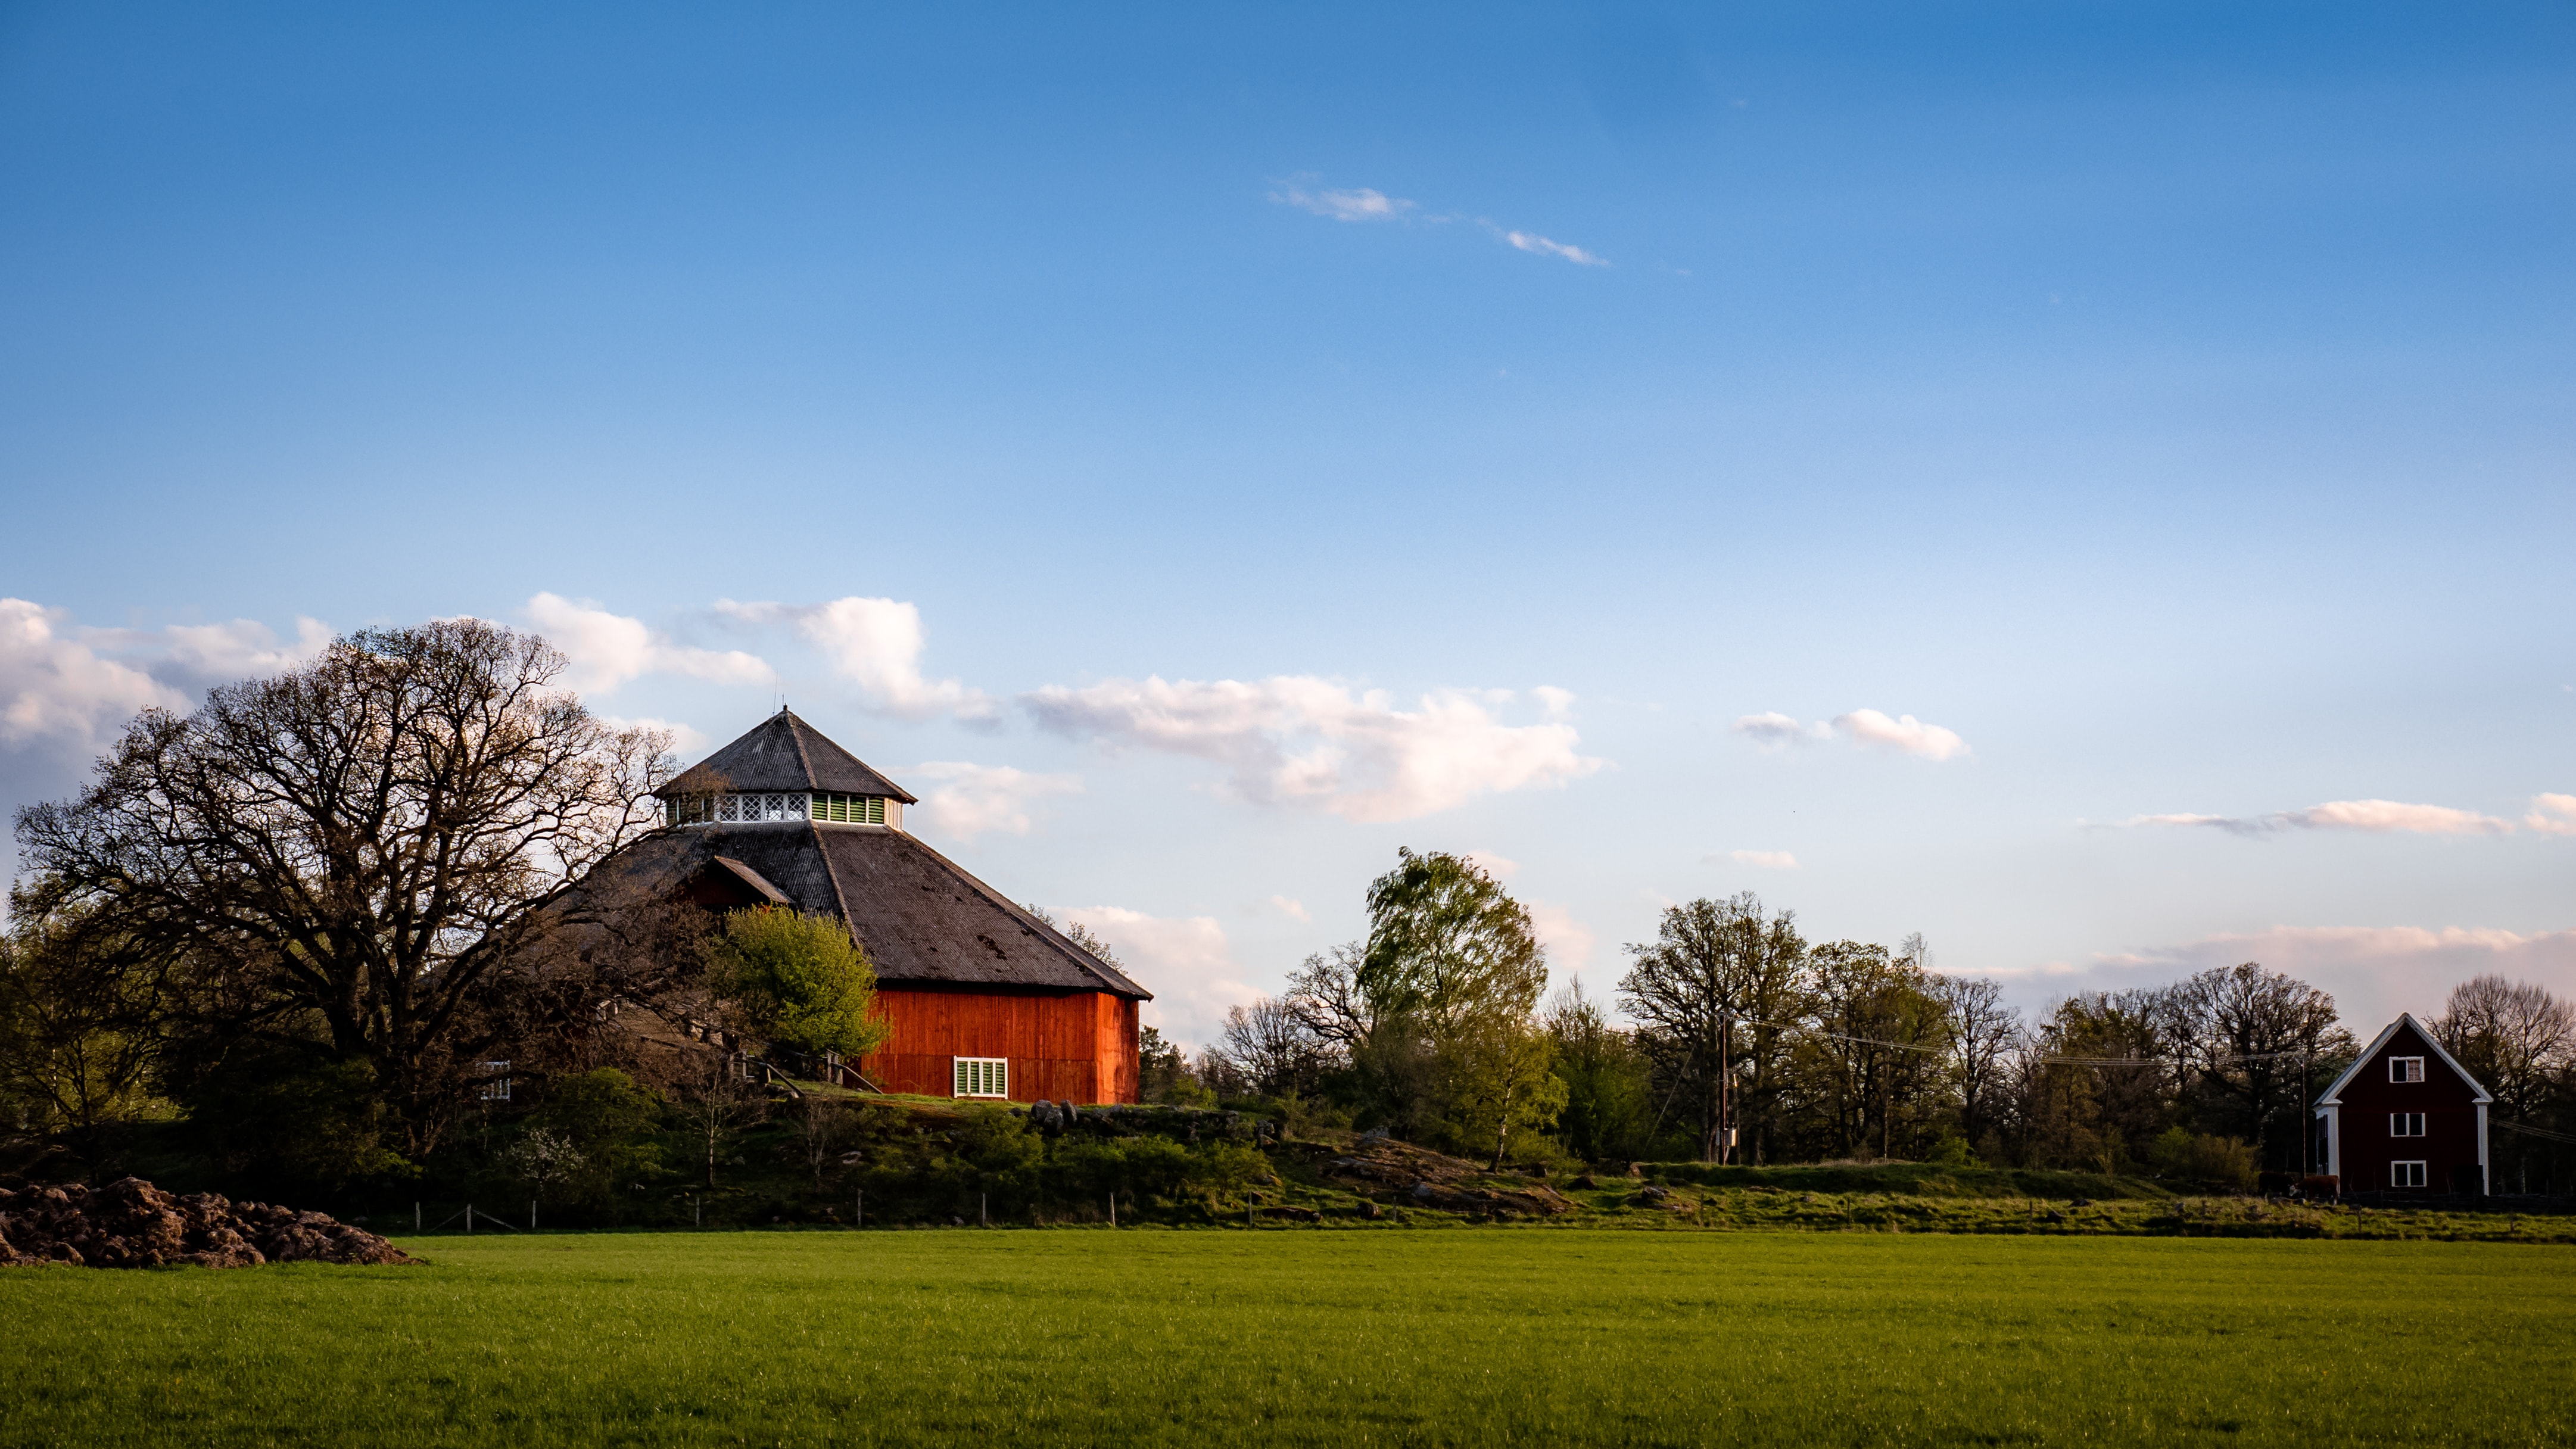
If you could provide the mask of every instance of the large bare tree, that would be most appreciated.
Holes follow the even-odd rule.
[[[494,991],[562,922],[556,906],[603,860],[656,822],[648,794],[668,769],[666,737],[602,722],[558,683],[568,661],[541,639],[481,621],[461,620],[348,635],[308,664],[276,677],[217,687],[193,714],[148,711],[132,724],[79,797],[20,811],[17,838],[50,906],[79,906],[79,919],[176,962],[235,1031],[321,1041],[339,1061],[367,1063],[414,1156],[431,1149],[457,1089],[459,1031],[484,1012]]]

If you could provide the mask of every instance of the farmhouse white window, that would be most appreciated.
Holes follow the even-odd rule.
[[[2426,1135],[2425,1114],[2420,1112],[2404,1113],[2390,1113],[2390,1133],[2392,1137],[2422,1137]]]
[[[2425,1081],[2425,1058],[2420,1057],[2393,1057],[2389,1059],[2390,1081],[2394,1083],[2419,1083]]]
[[[506,1060],[480,1062],[484,1075],[479,1092],[480,1100],[508,1102],[512,1099],[511,1062]]]
[[[2394,1188],[2421,1188],[2427,1185],[2427,1162],[2418,1161],[2392,1161],[2390,1165],[2390,1186]]]
[[[1004,1098],[1008,1096],[1008,1059],[958,1057],[953,1059],[953,1095],[960,1097],[981,1097]]]

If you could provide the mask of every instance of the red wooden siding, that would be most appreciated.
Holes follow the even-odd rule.
[[[2482,1158],[2475,1093],[2411,1027],[2401,1025],[2342,1090],[2338,1126],[2342,1186],[2347,1190],[2364,1191],[2389,1189],[2391,1161],[2418,1160],[2427,1162],[2427,1192],[2449,1192],[2456,1169],[2475,1168]],[[2391,1083],[2388,1062],[2393,1057],[2422,1057],[2425,1062],[2425,1080],[2415,1083]],[[2390,1133],[2391,1114],[2416,1111],[2425,1115],[2426,1136],[2397,1138]]]
[[[1009,1099],[1121,1103],[1136,1101],[1138,1081],[1138,1003],[1106,993],[885,985],[878,989],[879,1012],[894,1033],[883,1051],[865,1058],[861,1070],[886,1091],[937,1096],[952,1095],[954,1057],[1000,1057],[1009,1060]]]

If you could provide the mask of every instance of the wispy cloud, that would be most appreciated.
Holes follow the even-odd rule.
[[[1310,190],[1295,181],[1281,184],[1270,194],[1273,201],[1343,222],[1380,221],[1400,219],[1415,209],[1415,202],[1388,196],[1372,188]]]
[[[1514,726],[1496,716],[1511,692],[1450,690],[1425,694],[1413,710],[1395,708],[1384,691],[1356,691],[1341,682],[1310,676],[1278,676],[1258,681],[1112,680],[1080,689],[1052,685],[1022,696],[1021,705],[1046,730],[1116,748],[1140,748],[1206,760],[1226,768],[1226,793],[1251,803],[1298,805],[1365,822],[1409,820],[1458,805],[1486,793],[1561,786],[1599,770],[1604,761],[1579,754],[1576,729],[1560,719]]]
[[[1825,722],[1805,723],[1789,715],[1773,712],[1741,716],[1732,724],[1732,731],[1770,750],[1840,739],[1859,745],[1888,749],[1938,762],[1972,753],[1966,741],[1951,729],[1922,722],[1910,714],[1892,717],[1876,709],[1859,709]]]
[[[1561,258],[1582,266],[1609,266],[1607,260],[1578,246],[1557,242],[1539,234],[1515,230],[1505,230],[1503,235],[1508,244],[1521,251]]]
[[[896,772],[910,778],[930,781],[919,807],[938,830],[962,840],[989,833],[1028,835],[1033,827],[1030,811],[1033,802],[1046,797],[1082,793],[1083,783],[1076,775],[1031,773],[1013,767],[934,761]]]
[[[1735,863],[1766,869],[1791,870],[1799,868],[1799,863],[1793,853],[1786,851],[1734,850],[1727,853],[1727,858]]]
[[[1607,267],[1613,264],[1595,252],[1533,232],[1509,227],[1484,217],[1425,211],[1413,200],[1394,197],[1370,187],[1328,188],[1310,174],[1273,184],[1270,201],[1341,222],[1417,221],[1428,224],[1471,223],[1505,244],[1522,252],[1564,260],[1579,266]]]
[[[2331,991],[2347,1023],[2364,1036],[2402,1010],[2428,1015],[2440,1010],[2449,987],[2473,976],[2498,972],[2541,984],[2562,995],[2576,993],[2576,929],[2526,934],[2492,927],[2346,926],[2310,927],[2277,926],[2254,932],[2210,935],[2180,944],[2100,955],[2093,971],[2120,973],[2097,983],[2118,986],[2144,972],[2168,978],[2251,960]]]
[[[2493,835],[2513,832],[2513,822],[2467,810],[2435,805],[2366,799],[2329,802],[2301,809],[2245,817],[2186,813],[2142,815],[2118,823],[2122,827],[2204,827],[2257,838],[2292,830],[2325,830],[2442,835]],[[2543,796],[2542,800],[2568,798]]]

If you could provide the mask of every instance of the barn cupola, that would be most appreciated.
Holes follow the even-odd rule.
[[[654,793],[664,802],[665,823],[673,827],[789,822],[902,828],[902,810],[916,798],[837,745],[785,708],[682,773]]]

